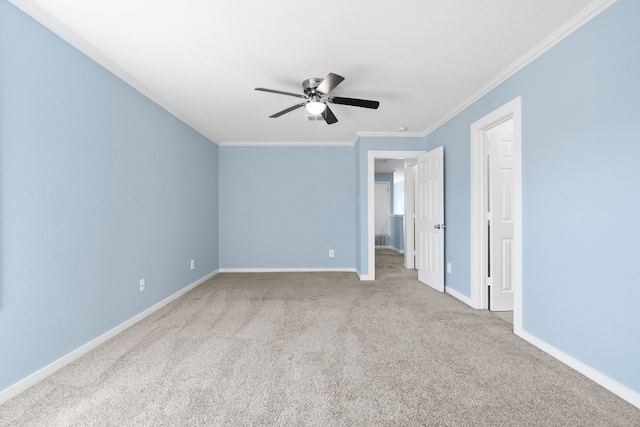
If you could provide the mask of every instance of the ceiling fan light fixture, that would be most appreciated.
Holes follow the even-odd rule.
[[[305,106],[306,109],[309,114],[314,115],[318,115],[322,113],[323,113],[326,108],[326,103],[315,100],[310,100]]]
[[[269,118],[276,118],[305,106],[307,120],[316,121],[323,119],[329,125],[339,122],[331,110],[328,104],[338,104],[373,109],[378,109],[380,102],[364,99],[330,96],[329,93],[345,79],[343,77],[333,73],[329,73],[324,79],[316,78],[305,79],[302,83],[304,95],[295,93],[258,87],[254,90],[296,97],[305,99],[306,100],[269,116]]]

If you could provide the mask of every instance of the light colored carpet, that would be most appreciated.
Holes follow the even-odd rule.
[[[500,312],[495,311],[491,313],[495,316],[496,316],[504,321],[509,323],[509,324],[513,325],[513,311],[510,311]]]
[[[448,295],[436,292],[417,282],[415,272],[401,269],[401,256],[389,251],[378,251],[376,282],[360,282],[354,273],[220,274],[0,407],[0,426],[233,426],[258,425],[305,426],[411,426],[416,425],[485,426],[640,426],[639,410],[512,334],[511,325],[490,313],[472,309]]]

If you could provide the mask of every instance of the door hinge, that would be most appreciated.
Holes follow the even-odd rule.
[[[491,221],[492,219],[492,214],[491,212],[487,212],[486,217],[487,221]]]

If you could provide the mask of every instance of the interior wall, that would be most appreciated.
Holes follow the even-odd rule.
[[[218,268],[218,181],[217,172],[219,148],[6,2],[0,1],[0,378],[1,391],[124,322]],[[139,292],[139,279],[146,278],[146,292]],[[190,259],[196,259],[196,269],[190,270]]]
[[[220,152],[220,262],[223,269],[354,269],[355,209],[355,150],[353,146],[335,146],[313,147],[307,146],[273,147],[221,146]],[[336,255],[331,259],[328,255],[331,248]]]
[[[446,259],[453,264],[452,274],[447,274],[447,285],[469,297],[470,125],[516,97],[522,96],[523,190],[523,329],[529,334],[636,393],[640,393],[640,371],[636,368],[640,355],[640,316],[637,309],[640,293],[637,270],[640,260],[637,244],[640,239],[640,195],[636,184],[640,181],[638,136],[640,132],[640,52],[635,44],[640,38],[640,3],[632,0],[619,1],[445,124],[427,136],[427,147],[445,145],[445,207],[447,230]]]

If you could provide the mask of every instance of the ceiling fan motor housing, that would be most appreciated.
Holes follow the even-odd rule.
[[[304,80],[302,84],[304,93],[308,96],[316,95],[316,89],[324,79],[320,78],[310,78],[305,80]]]

